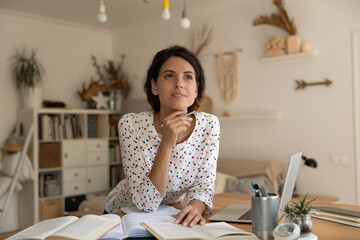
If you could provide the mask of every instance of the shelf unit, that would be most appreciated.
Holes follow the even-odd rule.
[[[264,62],[278,61],[282,60],[299,59],[297,58],[312,57],[317,56],[317,51],[315,48],[312,52],[308,52],[293,54],[288,54],[280,56],[270,57],[260,59]]]
[[[117,111],[84,109],[52,109],[25,109],[19,111],[19,120],[23,125],[26,133],[31,123],[34,123],[34,133],[29,150],[29,156],[32,161],[35,177],[33,181],[25,182],[19,196],[19,228],[25,228],[47,218],[60,216],[71,209],[72,203],[77,204],[91,194],[108,193],[114,184],[114,180],[119,181],[123,176],[120,156],[117,156],[117,162],[111,160],[115,157],[110,155],[111,146],[118,145],[116,122],[120,119],[120,115]],[[119,148],[117,154],[120,154]]]
[[[279,111],[269,111],[271,112],[267,112],[249,113],[244,113],[233,116],[225,117],[219,117],[219,120],[221,121],[225,121],[244,120],[249,120],[276,119],[280,119],[282,115],[283,114]]]

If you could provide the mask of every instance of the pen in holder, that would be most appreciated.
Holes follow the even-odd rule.
[[[268,197],[264,197],[252,196],[251,199],[251,208],[252,228],[252,232],[256,234],[260,239],[264,240],[273,239],[272,233],[278,224],[278,195],[272,193],[268,193]]]

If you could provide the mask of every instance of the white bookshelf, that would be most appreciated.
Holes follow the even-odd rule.
[[[118,138],[114,129],[110,130],[109,119],[112,118],[114,122],[121,115],[115,111],[106,110],[80,109],[25,109],[19,111],[19,120],[23,125],[26,133],[31,123],[34,123],[34,133],[29,150],[29,156],[32,161],[35,179],[24,183],[19,199],[19,228],[24,228],[38,222],[46,211],[52,211],[51,206],[59,203],[62,210],[61,213],[65,213],[65,199],[69,197],[93,194],[100,192],[107,192],[111,189],[110,182],[110,169],[113,165],[121,167],[121,162],[110,162],[110,143],[116,144]],[[39,163],[39,157],[40,147],[46,150],[47,144],[55,144],[59,147],[60,157],[60,162],[59,166],[47,167],[41,167]],[[66,115],[76,116],[78,127],[81,132],[81,136],[76,136],[65,138],[64,132],[64,120]],[[51,173],[60,185],[60,194],[48,196],[44,195],[44,187],[41,187],[39,183],[44,183],[44,176],[50,176]],[[58,118],[57,122],[60,126],[56,125],[59,129],[53,129],[52,133],[55,134],[42,141],[44,129],[43,123],[41,124],[44,115]],[[95,132],[93,128],[88,129],[89,116],[95,116],[97,120],[97,130],[95,136],[91,136],[88,130]],[[49,209],[44,210],[44,202]],[[59,136],[54,137],[57,133]],[[62,135],[59,131],[63,131]],[[45,161],[41,161],[43,165]]]

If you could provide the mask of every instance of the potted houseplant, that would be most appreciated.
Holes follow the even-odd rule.
[[[22,94],[23,106],[25,108],[34,108],[41,107],[42,99],[41,88],[41,84],[45,71],[43,66],[40,62],[36,56],[37,50],[33,49],[28,53],[24,47],[21,51],[16,50],[15,54],[11,57],[12,61],[11,66],[11,74],[12,78],[15,83],[17,88]]]
[[[284,221],[291,222],[297,224],[300,228],[301,232],[301,236],[306,236],[312,233],[312,223],[311,218],[310,211],[312,208],[310,204],[317,199],[313,199],[309,201],[306,201],[308,196],[308,194],[307,193],[303,199],[299,199],[298,202],[291,201],[285,206],[283,211],[286,213],[286,220]]]

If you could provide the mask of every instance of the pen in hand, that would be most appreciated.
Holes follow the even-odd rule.
[[[193,111],[184,115],[182,116],[186,116],[185,117],[195,113],[195,111]],[[164,127],[166,125],[164,123],[160,125],[160,127]]]

